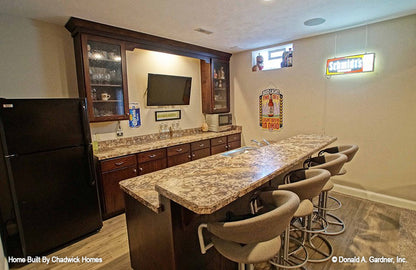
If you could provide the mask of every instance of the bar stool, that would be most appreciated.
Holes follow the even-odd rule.
[[[328,192],[333,189],[334,185],[330,179],[323,188],[319,195],[318,202],[315,206],[318,210],[317,212],[318,216],[322,217],[327,221],[330,226],[332,225],[340,229],[331,230],[329,227],[321,233],[328,235],[336,235],[340,234],[345,231],[345,223],[338,217],[331,213],[328,213],[328,211],[333,211],[338,209],[342,206],[341,202],[337,199],[333,197],[328,195]],[[331,176],[337,175],[340,171],[345,163],[349,159],[346,155],[338,153],[335,154],[323,155],[310,158],[304,161],[304,168],[311,168],[315,169],[317,168],[324,169],[328,170],[331,174]],[[328,202],[328,198],[334,201],[338,206],[331,208],[327,207]],[[330,217],[333,220],[329,220]]]
[[[321,150],[318,154],[318,156],[322,156],[324,153],[335,154],[333,153],[338,153],[346,155],[348,159],[347,159],[346,163],[350,162],[358,151],[359,149],[360,148],[356,145],[340,145],[342,146],[337,146],[328,148]],[[338,175],[342,175],[346,173],[346,171],[344,167],[343,167],[338,174]]]
[[[219,253],[231,261],[237,262],[239,266],[239,270],[244,270],[248,263],[248,270],[254,270],[253,264],[268,261],[278,253],[281,246],[281,240],[280,236],[290,222],[299,205],[299,198],[295,193],[288,191],[276,191],[268,191],[260,194],[260,198],[264,204],[264,210],[271,210],[250,218],[236,221],[226,222],[214,222],[200,224],[198,228],[198,234],[201,252],[204,255],[209,248],[213,246]],[[204,240],[203,233],[204,227],[210,232],[212,242],[206,245]]]
[[[278,190],[288,190],[297,194],[302,202],[300,204],[293,217],[302,220],[302,227],[296,229],[302,231],[302,245],[307,249],[314,251],[322,257],[320,258],[315,258],[307,257],[307,262],[321,262],[329,260],[333,253],[332,244],[323,236],[317,234],[318,230],[312,230],[312,223],[313,205],[311,199],[319,195],[322,189],[329,180],[331,175],[327,170],[321,169],[299,169],[301,170],[296,170],[289,173],[284,177],[286,183],[278,186]],[[318,237],[327,248],[328,252],[326,253],[315,246],[312,242],[312,237]],[[302,247],[300,247],[290,253],[286,253],[282,256],[292,256],[297,257],[293,255]],[[284,268],[289,268],[284,266],[271,262],[271,264]],[[326,220],[322,218],[323,224]],[[303,265],[296,265],[297,268]],[[321,230],[322,232],[325,228],[325,226]],[[307,252],[308,255],[312,253]]]

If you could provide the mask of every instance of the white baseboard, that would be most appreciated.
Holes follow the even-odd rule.
[[[334,184],[334,188],[333,191],[365,199],[394,206],[397,207],[404,208],[412,210],[416,210],[416,201],[409,200],[391,196],[383,194],[365,190],[355,188],[337,184]]]

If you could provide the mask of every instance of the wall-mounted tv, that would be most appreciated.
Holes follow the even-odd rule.
[[[190,101],[190,93],[191,89],[192,77],[187,77],[177,76],[158,74],[154,74],[148,73],[147,100],[147,106],[158,106],[181,105],[189,105]]]

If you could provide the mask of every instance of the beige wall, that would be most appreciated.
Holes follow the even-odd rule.
[[[155,133],[159,132],[159,127],[160,123],[166,123],[169,125],[178,122],[182,129],[201,127],[203,119],[201,105],[200,59],[198,59],[156,52],[136,49],[133,52],[127,51],[127,75],[129,98],[129,102],[139,102],[141,115],[142,125],[137,128],[130,128],[127,121],[121,121],[121,126],[125,136],[131,136]],[[192,77],[191,94],[190,105],[159,107],[146,107],[145,91],[147,86],[147,81],[148,73],[164,74],[171,75]],[[92,123],[91,125],[93,134],[99,134],[98,140],[116,139],[117,122],[104,122],[102,123]],[[181,109],[181,120],[155,122],[155,111],[174,110]]]
[[[402,18],[320,36],[294,41],[294,63],[292,68],[251,73],[251,52],[245,52],[233,55],[231,64],[233,97],[233,110],[237,124],[244,126],[243,135],[246,142],[252,139],[267,138],[273,140],[278,140],[299,133],[321,133],[337,136],[338,140],[334,145],[354,143],[360,145],[360,150],[354,160],[346,166],[348,173],[344,176],[335,177],[333,182],[347,186],[410,200],[416,201],[416,90],[416,15]],[[284,96],[284,128],[277,132],[262,131],[258,126],[258,97],[261,90],[273,85],[280,89]],[[324,77],[326,59],[338,56],[358,54],[365,52],[376,52],[375,73],[340,75],[329,78]]]
[[[23,97],[78,97],[75,65],[75,59],[72,38],[70,34],[64,27],[29,19],[4,15],[0,15],[0,57],[1,61],[0,70],[0,97],[16,98]]]
[[[0,31],[1,35],[0,48],[0,57],[2,61],[0,67],[0,80],[2,84],[0,88],[0,97],[13,98],[29,98],[78,97],[77,83],[73,40],[70,33],[64,27],[25,18],[5,15],[0,15]],[[128,121],[120,121],[125,136],[133,136],[159,132],[158,124],[154,119],[154,111],[159,110],[181,109],[182,118],[179,122],[181,129],[200,127],[203,119],[201,108],[200,71],[198,59],[141,50],[127,51],[127,60],[129,98],[131,102],[139,102],[141,106],[142,126],[134,129],[128,127]],[[147,73],[157,73],[192,77],[191,101],[189,106],[181,106],[158,108],[145,108],[143,95],[147,85]],[[116,137],[117,122],[91,123],[92,134],[100,134],[97,139],[101,140],[112,139]],[[165,121],[170,125],[173,121]]]

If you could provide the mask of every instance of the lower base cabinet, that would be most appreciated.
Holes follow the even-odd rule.
[[[217,138],[211,139],[211,153],[212,155],[227,151],[241,147],[241,134],[232,134],[234,135],[230,135]]]
[[[103,217],[106,218],[113,216],[124,211],[124,199],[123,194],[119,186],[119,182],[125,179],[131,178],[137,176],[137,170],[135,164],[134,166],[102,173],[101,177],[103,198],[102,197],[103,206],[102,204]]]
[[[107,219],[111,217],[124,212],[125,207],[123,194],[118,183],[123,180],[170,167],[216,154],[241,147],[241,134],[233,134],[231,135],[218,137],[213,139],[208,139],[166,148],[157,149],[139,153],[100,161],[100,169],[98,173],[100,182],[100,198],[102,206],[103,219]]]
[[[166,158],[156,160],[142,163],[137,164],[139,165],[138,166],[139,175],[141,175],[153,172],[158,170],[165,169],[167,166],[167,162]]]

